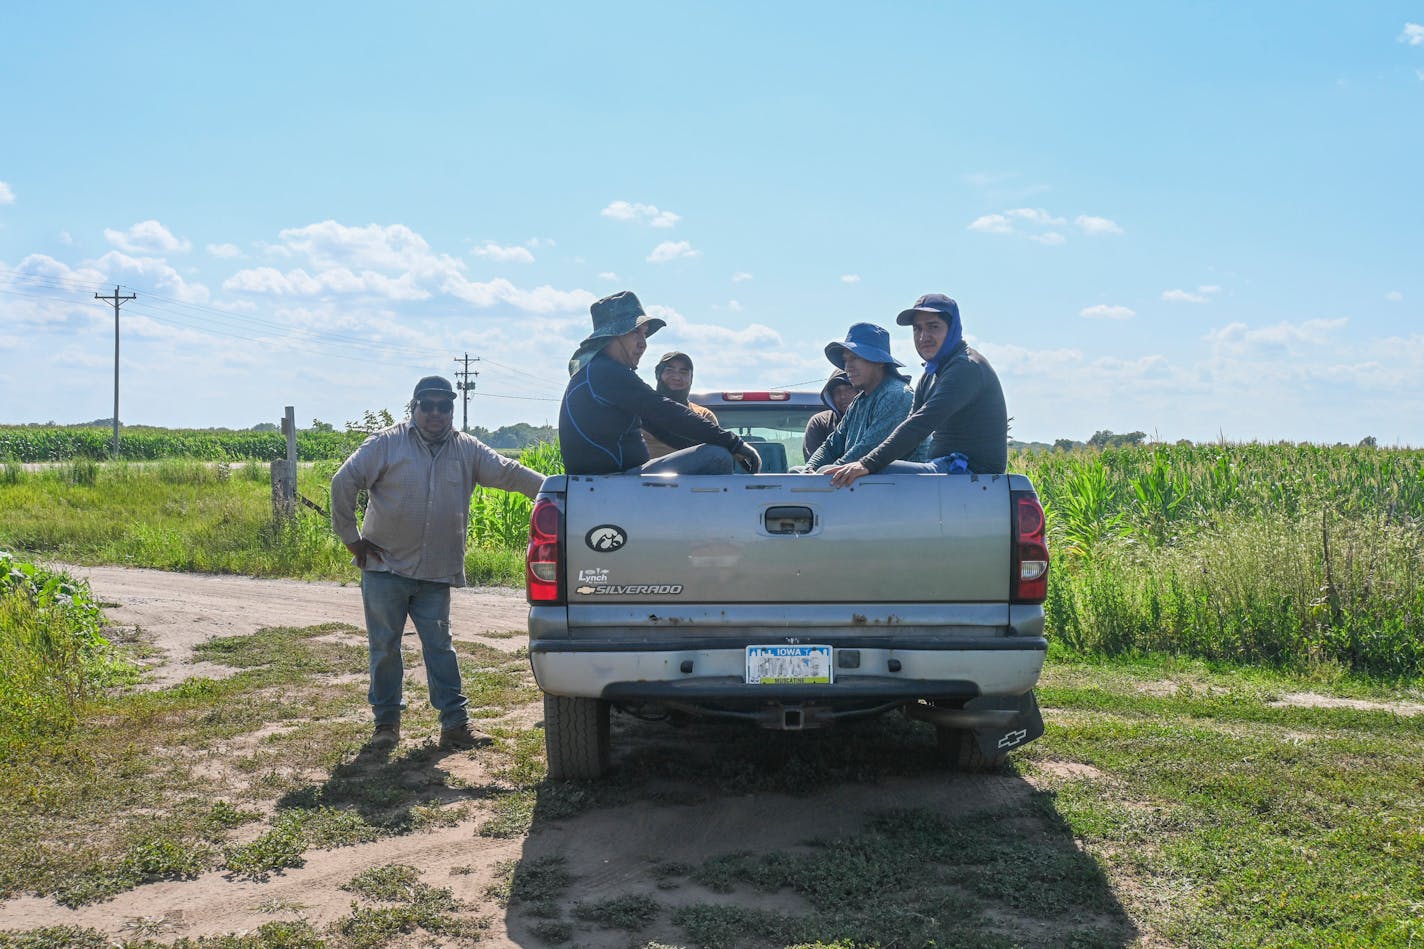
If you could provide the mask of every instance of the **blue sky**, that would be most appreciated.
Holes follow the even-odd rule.
[[[668,348],[693,354],[697,388],[817,387],[829,369],[821,348],[859,320],[889,326],[900,359],[919,368],[895,314],[924,292],[945,291],[960,301],[967,339],[990,358],[1004,383],[1015,438],[1040,440],[1139,430],[1159,439],[1424,442],[1424,2],[1405,3],[980,4],[660,3],[187,4],[7,4],[0,14],[0,422],[83,421],[112,414],[113,310],[93,293],[137,293],[122,309],[121,417],[126,424],[247,427],[295,405],[298,419],[343,423],[369,409],[399,409],[420,374],[453,372],[462,352],[481,357],[471,423],[555,422],[569,354],[589,330],[588,303],[627,288],[670,324],[652,340],[645,370]]]

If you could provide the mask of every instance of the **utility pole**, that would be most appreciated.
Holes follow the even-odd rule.
[[[462,431],[468,433],[468,404],[470,393],[475,389],[476,384],[473,380],[479,373],[469,369],[469,363],[480,361],[478,357],[470,357],[467,352],[461,357],[456,357],[454,361],[463,364],[463,370],[455,374],[461,381],[456,384],[456,388],[462,393]]]
[[[106,296],[95,293],[94,298],[112,303],[114,311],[114,396],[112,457],[117,459],[119,455],[119,362],[120,347],[119,326],[120,308],[123,303],[136,298],[136,294],[120,295],[118,285],[116,285],[112,296]]]

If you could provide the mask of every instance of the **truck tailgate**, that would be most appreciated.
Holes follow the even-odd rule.
[[[760,476],[571,476],[567,478],[565,541],[568,603],[786,604],[799,603],[1005,603],[1010,592],[1010,505],[1008,476],[868,475],[847,489],[833,490],[823,476],[764,475]]]

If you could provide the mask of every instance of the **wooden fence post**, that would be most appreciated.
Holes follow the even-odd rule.
[[[293,406],[286,406],[281,428],[287,440],[287,458],[271,462],[272,503],[274,519],[280,522],[288,521],[295,516],[297,495],[296,486],[297,465],[296,434]]]

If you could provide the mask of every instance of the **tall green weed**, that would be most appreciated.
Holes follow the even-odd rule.
[[[5,672],[0,678],[0,760],[6,760],[19,744],[66,731],[77,722],[82,700],[93,688],[114,680],[128,668],[119,662],[101,631],[102,615],[86,584],[0,551],[0,666]]]

